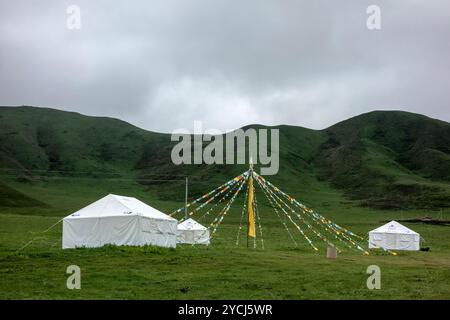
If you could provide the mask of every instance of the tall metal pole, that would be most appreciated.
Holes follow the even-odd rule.
[[[188,210],[187,206],[188,194],[188,177],[186,177],[185,182],[185,220],[188,219]]]

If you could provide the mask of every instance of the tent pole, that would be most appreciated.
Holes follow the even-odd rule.
[[[188,211],[187,207],[188,193],[188,178],[186,175],[185,182],[185,220],[188,219]]]

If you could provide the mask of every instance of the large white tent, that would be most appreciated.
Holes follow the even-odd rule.
[[[210,241],[210,233],[208,229],[202,225],[191,218],[190,218],[178,224],[177,231],[177,243],[196,244],[202,244],[209,245]]]
[[[369,232],[369,248],[375,248],[379,247],[390,250],[408,250],[415,251],[420,249],[420,235],[416,232],[406,227],[395,221],[392,221],[380,227]]]
[[[63,221],[63,230],[62,245],[63,249],[79,247],[100,247],[107,244],[120,245],[132,245],[136,246],[149,245],[153,245],[165,247],[176,247],[177,224],[176,220],[144,203],[135,198],[110,194],[64,218]]]

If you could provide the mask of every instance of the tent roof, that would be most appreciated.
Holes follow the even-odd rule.
[[[407,234],[418,234],[418,233],[412,230],[393,220],[393,221],[390,222],[371,231],[369,232],[380,233],[386,233]]]
[[[76,218],[89,218],[111,216],[116,216],[139,215],[155,219],[176,221],[176,220],[156,209],[133,197],[129,197],[111,194],[108,195],[81,209],[66,217],[65,219]]]
[[[178,230],[206,230],[207,228],[194,220],[191,218],[188,219],[178,224]]]

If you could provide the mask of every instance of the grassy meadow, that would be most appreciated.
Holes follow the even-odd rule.
[[[45,233],[42,232],[63,217],[108,193],[134,196],[167,213],[182,206],[181,202],[159,200],[151,190],[130,180],[72,179],[57,178],[32,184],[9,183],[17,190],[48,205],[24,208],[0,207],[0,299],[450,299],[450,233],[448,227],[420,224],[405,224],[425,238],[422,246],[431,248],[428,252],[400,252],[396,257],[373,249],[368,257],[347,249],[334,260],[325,258],[326,247],[317,239],[310,237],[320,249],[316,254],[298,234],[291,229],[298,246],[293,243],[277,216],[269,206],[258,187],[257,191],[264,243],[264,250],[258,237],[256,250],[251,240],[247,250],[245,232],[240,232],[240,245],[236,247],[243,197],[239,197],[213,237],[211,247],[180,245],[175,249],[148,247],[120,247],[108,246],[96,249],[61,250],[61,223]],[[323,183],[305,178],[302,184],[291,184],[282,188],[325,216],[361,235],[381,225],[383,220],[406,218],[428,215],[450,219],[450,210],[430,211],[419,210],[397,211],[378,210],[360,207]],[[66,289],[66,267],[73,264],[81,267],[81,290]],[[374,264],[381,268],[381,290],[370,290],[366,288],[367,267]],[[212,220],[212,216],[199,221],[205,225]],[[178,187],[183,193],[183,182]]]
[[[248,165],[175,165],[170,158],[174,143],[170,135],[146,131],[118,119],[87,116],[53,109],[25,107],[0,107],[0,299],[201,299],[450,299],[450,227],[419,224],[405,224],[423,236],[422,246],[431,248],[428,252],[400,252],[396,257],[374,250],[368,257],[354,251],[343,251],[335,261],[325,258],[326,248],[313,234],[307,234],[321,250],[315,253],[287,221],[296,245],[259,189],[257,193],[263,232],[264,250],[259,236],[256,249],[246,247],[245,233],[241,233],[240,244],[236,247],[243,197],[239,197],[215,234],[209,247],[181,245],[175,249],[116,247],[68,250],[61,250],[61,223],[43,233],[62,218],[109,193],[135,197],[168,214],[182,206],[184,198],[184,177],[189,176],[189,193],[193,199],[247,170]],[[298,200],[339,224],[363,236],[386,221],[427,215],[450,220],[450,125],[446,122],[407,112],[374,111],[354,117],[322,130],[315,130],[292,126],[278,126],[280,137],[278,154],[280,171],[268,179]],[[367,267],[373,263],[381,267],[381,290],[367,290]],[[74,263],[81,268],[81,290],[68,290],[66,268]],[[216,213],[202,219],[198,214],[192,217],[207,226]],[[269,127],[250,125],[255,129]]]

